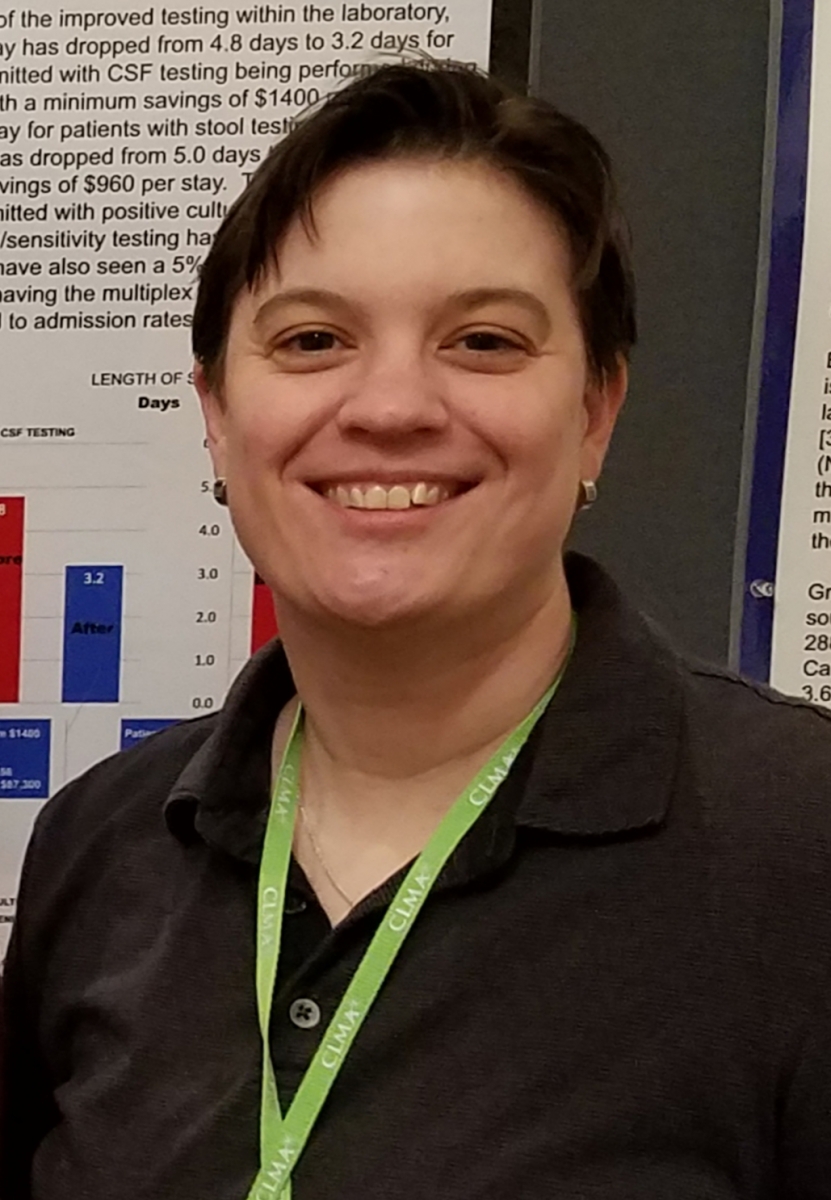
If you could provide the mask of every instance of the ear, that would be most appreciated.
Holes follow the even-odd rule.
[[[614,370],[606,372],[600,380],[590,379],[584,396],[585,426],[581,455],[581,478],[594,481],[599,477],[615,425],[626,395],[628,384],[628,364],[623,357],[619,356]]]
[[[195,360],[193,371],[194,386],[200,401],[205,427],[209,451],[216,476],[225,478],[226,473],[226,442],[225,425],[226,417],[224,405],[217,391],[209,383],[201,363]]]

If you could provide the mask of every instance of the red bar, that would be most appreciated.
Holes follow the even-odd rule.
[[[255,653],[260,647],[277,635],[278,630],[273,598],[269,588],[259,576],[255,575],[253,595],[251,642],[251,654]]]
[[[24,536],[24,497],[0,497],[0,703],[19,703],[22,627],[23,542]]]

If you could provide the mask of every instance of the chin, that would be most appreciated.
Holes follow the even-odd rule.
[[[315,588],[309,599],[314,610],[323,617],[366,629],[391,629],[409,625],[435,613],[442,607],[440,599],[425,593],[424,589],[400,586],[390,587],[389,580],[384,580],[385,586],[378,586],[379,581],[356,581],[350,586],[344,587],[342,581],[338,586]]]
[[[360,628],[381,630],[405,627],[419,620],[433,611],[429,605],[421,605],[410,600],[397,602],[387,598],[364,598],[358,602],[355,598],[338,597],[319,602],[317,607],[329,618]]]

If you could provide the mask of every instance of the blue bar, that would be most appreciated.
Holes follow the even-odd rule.
[[[43,799],[49,796],[51,724],[50,720],[0,719],[0,801],[9,800]]]
[[[122,618],[123,566],[67,566],[66,571],[62,700],[66,703],[113,703],[119,700]]]
[[[134,719],[126,718],[121,721],[120,749],[125,750],[139,744],[154,733],[179,722],[177,718],[159,719]]]

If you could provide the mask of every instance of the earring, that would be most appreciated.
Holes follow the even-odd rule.
[[[227,481],[223,478],[216,478],[213,484],[213,496],[215,500],[220,506],[228,506],[227,487]]]
[[[579,510],[585,510],[591,507],[597,499],[598,495],[598,490],[595,482],[590,480],[584,480],[580,483],[578,507]]]

